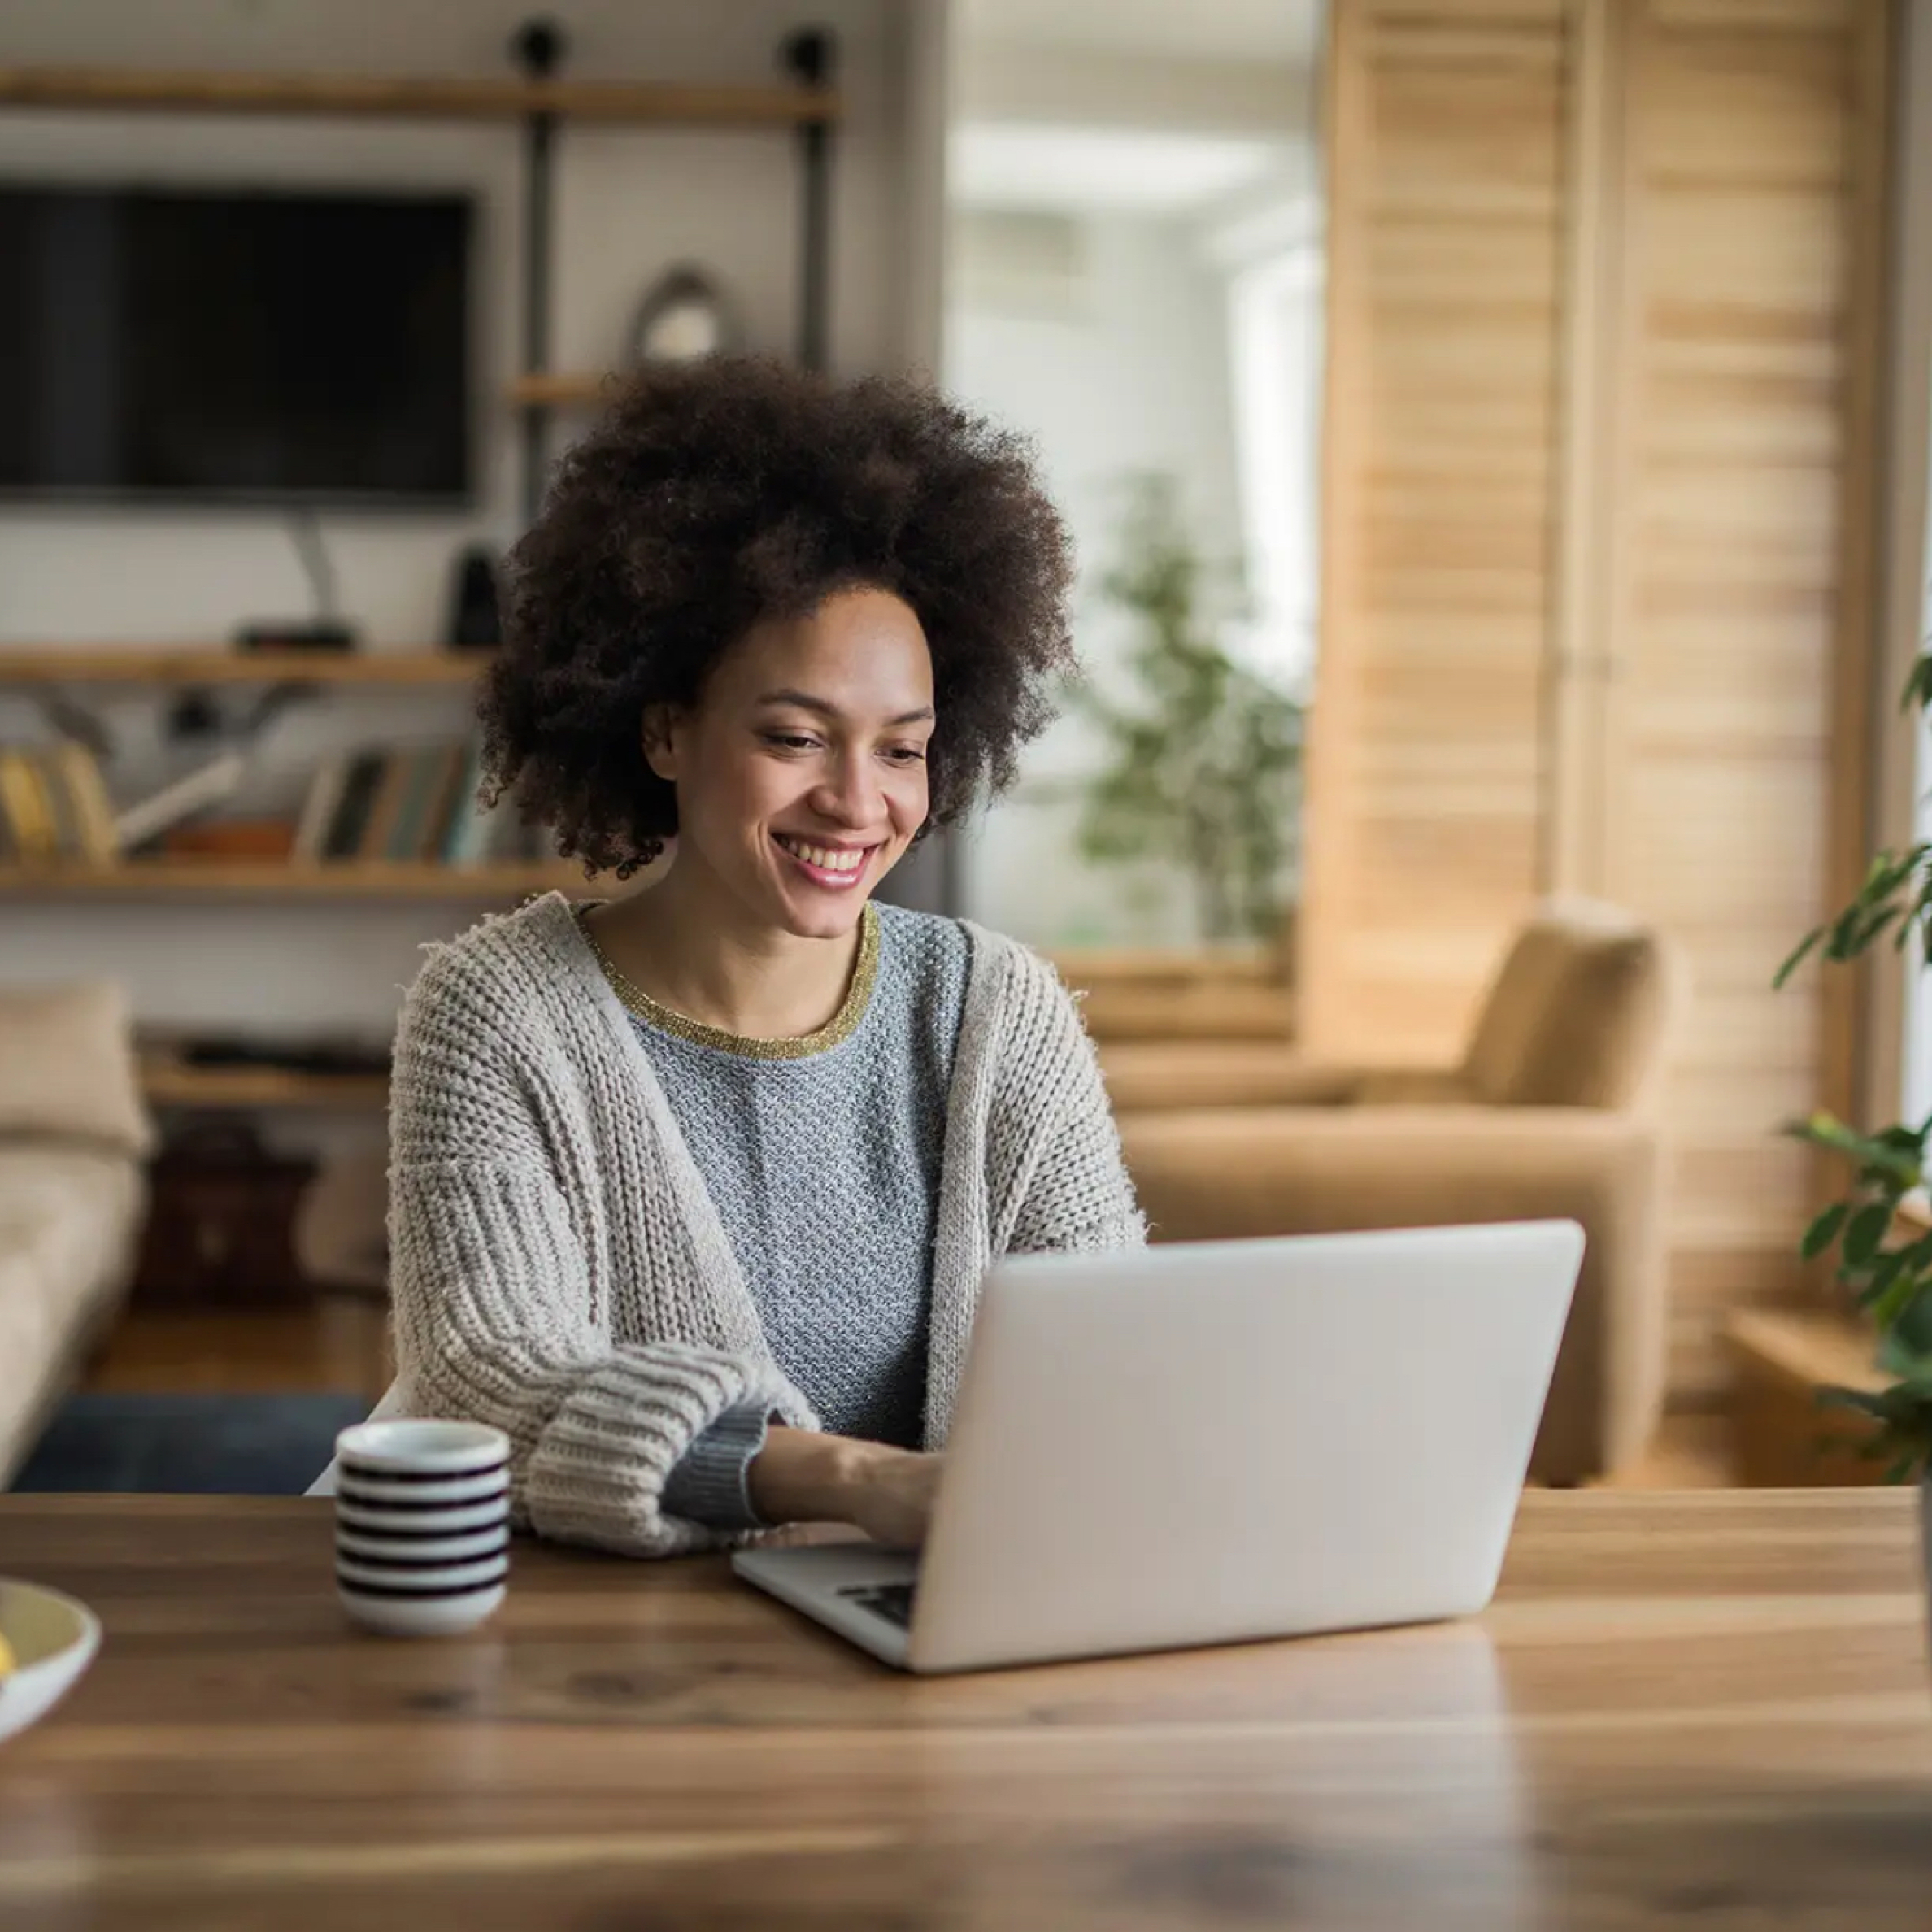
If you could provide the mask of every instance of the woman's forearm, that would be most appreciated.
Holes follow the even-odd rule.
[[[760,1517],[771,1525],[852,1521],[852,1503],[879,1446],[854,1439],[774,1425],[750,1466],[747,1481],[751,1502]]]
[[[767,1523],[836,1522],[853,1525],[881,1543],[894,1548],[916,1549],[925,1540],[942,1463],[941,1456],[775,1425],[750,1467],[746,1486],[754,1508]]]

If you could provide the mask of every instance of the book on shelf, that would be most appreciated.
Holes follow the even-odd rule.
[[[321,856],[324,862],[349,860],[358,856],[382,770],[382,754],[364,751],[352,755],[348,760],[338,799],[323,840]]]
[[[299,815],[294,855],[311,863],[375,863],[476,866],[528,857],[512,812],[503,807],[484,807],[476,798],[481,778],[480,746],[472,739],[359,749],[326,760],[313,774]]]
[[[122,850],[115,812],[98,759],[90,748],[74,739],[64,738],[56,743],[47,755],[49,768],[61,782],[72,804],[80,851],[89,861],[99,864],[112,863]]]
[[[0,746],[0,820],[3,820],[10,857],[27,861],[52,857],[56,849],[53,820],[32,752],[19,747]]]
[[[342,798],[350,759],[340,755],[329,758],[316,770],[306,791],[291,849],[291,858],[298,863],[315,864],[322,859],[332,822]]]
[[[0,854],[15,862],[112,863],[122,843],[98,762],[91,749],[75,740],[63,738],[50,745],[0,746]]]

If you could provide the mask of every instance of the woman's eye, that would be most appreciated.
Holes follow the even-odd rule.
[[[890,761],[902,765],[911,766],[925,762],[926,755],[923,748],[914,746],[898,746],[887,749],[886,755]]]
[[[767,742],[781,749],[799,751],[813,750],[817,746],[817,741],[808,735],[786,733],[768,733]]]

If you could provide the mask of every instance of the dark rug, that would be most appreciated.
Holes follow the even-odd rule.
[[[365,1418],[372,1405],[365,1397],[352,1394],[132,1394],[99,1392],[72,1395],[58,1410],[11,1486],[16,1492],[178,1493],[263,1495],[302,1494],[329,1463],[337,1430]]]

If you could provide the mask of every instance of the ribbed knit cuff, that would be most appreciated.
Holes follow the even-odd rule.
[[[742,1533],[769,1527],[753,1508],[749,1493],[749,1473],[752,1461],[765,1445],[772,1412],[767,1407],[746,1405],[726,1409],[694,1439],[665,1480],[659,1505],[664,1512],[720,1532]]]

